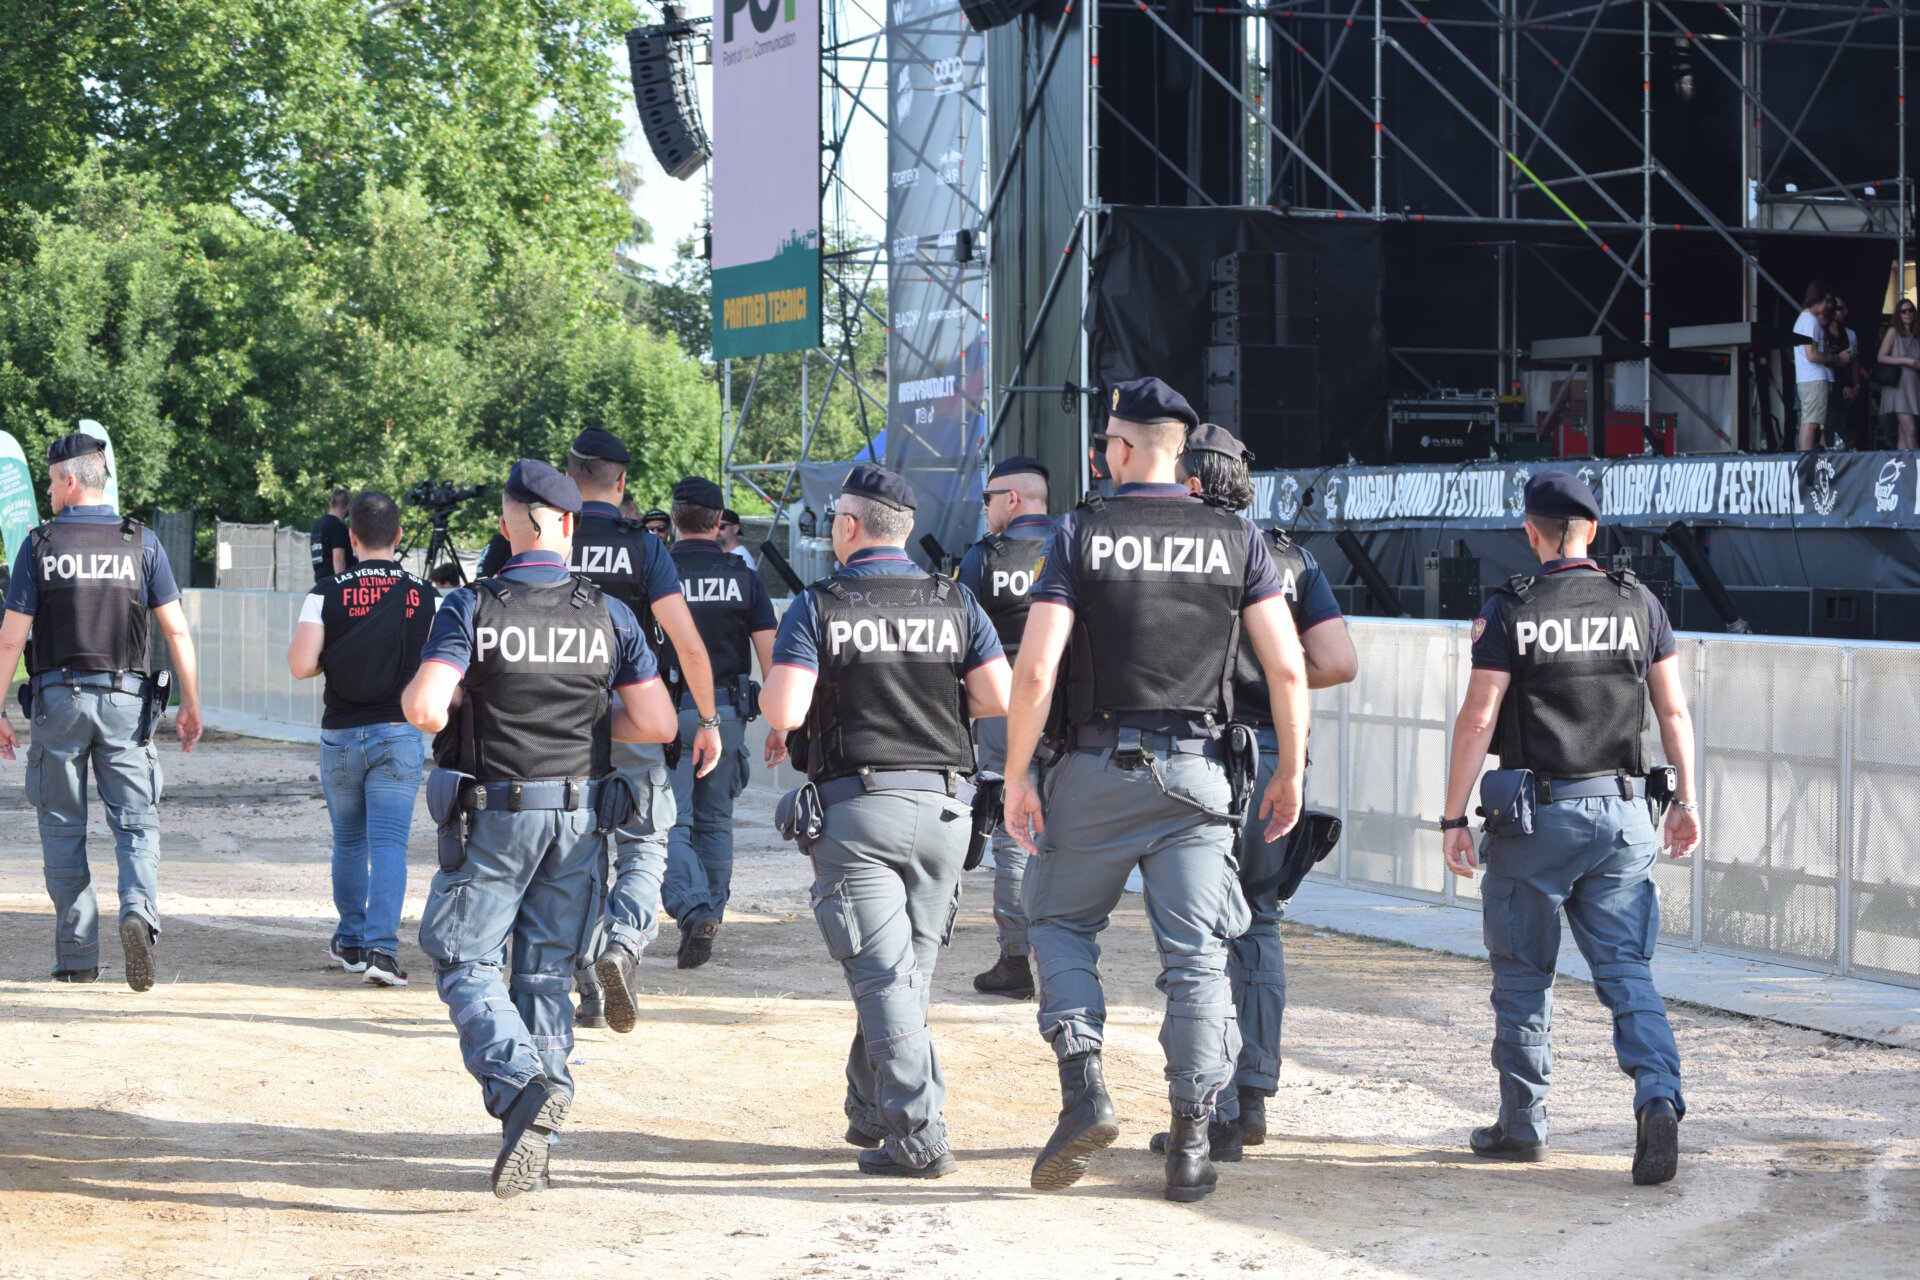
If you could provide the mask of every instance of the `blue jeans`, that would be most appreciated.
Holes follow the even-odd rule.
[[[1562,910],[1593,976],[1596,995],[1614,1017],[1614,1048],[1621,1070],[1635,1079],[1635,1112],[1656,1098],[1668,1098],[1684,1116],[1678,1053],[1663,1002],[1653,984],[1649,964],[1659,930],[1657,891],[1650,874],[1658,842],[1645,802],[1612,797],[1561,801],[1537,807],[1533,835],[1490,838],[1486,844],[1486,873],[1482,889],[1484,937],[1493,968],[1496,1033],[1491,1055],[1501,1083],[1500,1119],[1510,1137],[1523,1142],[1545,1142],[1552,1000]]]
[[[733,805],[750,777],[750,754],[745,740],[747,727],[731,705],[723,702],[717,709],[722,746],[721,759],[705,777],[695,777],[692,743],[700,713],[691,707],[680,712],[681,761],[671,774],[675,819],[668,838],[666,870],[662,888],[662,906],[685,930],[705,919],[721,920],[729,897],[734,848]]]
[[[107,823],[113,834],[118,866],[119,920],[138,915],[157,937],[158,802],[163,781],[154,745],[135,744],[141,700],[134,695],[100,688],[50,685],[37,692],[25,776],[26,796],[37,807],[45,882],[55,910],[55,973],[98,968],[98,910],[87,857],[87,783],[90,769],[97,784]]]
[[[473,814],[465,861],[455,871],[434,874],[420,925],[419,948],[434,963],[437,990],[457,1028],[464,1065],[481,1085],[486,1109],[502,1117],[526,1084],[540,1073],[571,1092],[567,1058],[573,1043],[574,1008],[570,995],[575,962],[597,930],[603,885],[606,838],[594,834],[595,816],[591,806],[578,810],[481,811]],[[511,980],[502,978],[511,943]]]
[[[406,855],[410,827],[422,775],[425,742],[418,730],[403,722],[321,731],[321,779],[333,833],[332,886],[339,921],[333,937],[334,946],[380,950],[398,958],[398,927],[407,881]]]

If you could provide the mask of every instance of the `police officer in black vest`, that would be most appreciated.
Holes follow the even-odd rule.
[[[1226,741],[1236,647],[1249,643],[1269,680],[1278,749],[1276,771],[1257,806],[1269,839],[1283,835],[1299,818],[1308,714],[1304,664],[1266,542],[1251,523],[1193,498],[1174,475],[1195,415],[1184,399],[1155,377],[1113,387],[1107,431],[1100,437],[1116,486],[1113,498],[1061,518],[1026,622],[1009,711],[1006,825],[1033,853],[1025,877],[1030,936],[1039,973],[1040,1027],[1058,1057],[1063,1099],[1060,1121],[1031,1172],[1036,1190],[1070,1187],[1119,1132],[1100,1066],[1105,1004],[1097,969],[1099,938],[1135,866],[1143,876],[1146,912],[1159,950],[1168,1009],[1162,1029],[1173,1118],[1166,1162],[1166,1196],[1179,1202],[1204,1198],[1217,1178],[1208,1154],[1208,1115],[1231,1084],[1239,1042],[1226,975],[1227,943],[1252,923],[1233,865],[1233,818],[1252,806],[1230,781]],[[1054,694],[1057,669],[1069,649],[1058,762],[1049,767],[1039,795],[1026,779]]]
[[[672,514],[678,537],[670,550],[684,596],[711,663],[721,743],[719,762],[710,772],[696,777],[692,747],[700,715],[690,695],[681,696],[682,757],[671,773],[676,817],[670,834],[662,904],[680,928],[679,968],[696,968],[709,961],[729,896],[733,861],[733,808],[751,773],[746,728],[756,714],[759,688],[751,678],[756,656],[763,679],[770,671],[777,618],[764,584],[751,563],[724,550],[716,538],[725,502],[718,484],[700,477],[685,477],[673,489]],[[785,734],[775,730],[769,733],[764,750],[770,767],[786,757]],[[670,684],[678,661],[670,644],[665,654]]]
[[[832,520],[831,542],[844,568],[798,595],[782,621],[762,705],[771,727],[794,731],[788,742],[810,781],[781,805],[813,863],[813,911],[831,957],[841,963],[859,1016],[847,1063],[846,1140],[863,1148],[857,1167],[868,1175],[937,1178],[955,1170],[943,1114],[945,1089],[926,1018],[938,948],[949,942],[958,908],[962,866],[970,843],[973,758],[967,718],[1005,713],[1008,671],[992,624],[966,587],[919,570],[902,549],[913,528],[915,497],[900,475],[866,463],[850,470]]]
[[[1242,828],[1239,852],[1241,877],[1253,919],[1250,928],[1229,943],[1228,973],[1241,1038],[1232,1091],[1223,1092],[1210,1128],[1211,1155],[1217,1161],[1239,1159],[1241,1145],[1261,1145],[1266,1135],[1264,1104],[1277,1091],[1286,986],[1284,952],[1279,926],[1285,910],[1275,877],[1288,840],[1267,842],[1260,824],[1248,823]],[[1325,576],[1311,554],[1277,527],[1262,532],[1302,647],[1310,690],[1351,682],[1359,664],[1352,640]],[[1201,424],[1191,431],[1175,474],[1195,495],[1226,511],[1245,511],[1255,499],[1250,475],[1251,453],[1235,436],[1215,424]],[[1271,691],[1250,646],[1242,645],[1234,668],[1234,719],[1254,728],[1260,750],[1260,771],[1255,788],[1264,790],[1274,770],[1278,744],[1269,709]],[[1165,1135],[1156,1135],[1151,1148],[1163,1153]]]
[[[439,767],[428,780],[429,808],[440,829],[439,866],[420,919],[420,948],[434,964],[437,990],[456,1025],[465,1066],[480,1083],[488,1112],[502,1121],[503,1141],[491,1175],[495,1195],[505,1198],[546,1186],[548,1147],[571,1103],[568,1057],[573,1041],[572,975],[599,922],[605,835],[633,809],[634,791],[612,760],[613,741],[665,741],[678,723],[631,609],[565,567],[582,502],[575,484],[541,461],[521,460],[503,488],[501,524],[515,552],[498,576],[449,593],[435,619],[418,671],[400,699],[409,722],[430,733],[453,727],[435,743]],[[511,979],[502,979],[510,943]]]
[[[1474,622],[1473,670],[1455,726],[1442,827],[1446,865],[1456,876],[1471,877],[1478,862],[1468,826],[1469,795],[1491,745],[1502,765],[1482,783],[1483,811],[1511,815],[1515,793],[1529,798],[1529,817],[1490,817],[1482,850],[1487,872],[1482,889],[1484,932],[1494,976],[1496,1031],[1491,1054],[1502,1084],[1499,1118],[1470,1135],[1474,1154],[1509,1161],[1544,1161],[1548,1153],[1545,1107],[1550,1067],[1551,994],[1560,942],[1562,910],[1592,973],[1596,995],[1614,1016],[1614,1046],[1621,1069],[1635,1080],[1637,1140],[1631,1175],[1636,1185],[1666,1182],[1677,1172],[1677,1126],[1685,1111],[1677,1046],[1649,969],[1659,930],[1659,908],[1651,871],[1661,842],[1676,859],[1696,846],[1692,724],[1678,673],[1672,629],[1660,602],[1625,570],[1606,572],[1585,555],[1602,513],[1588,485],[1565,471],[1533,475],[1525,487],[1525,532],[1541,570],[1509,581]],[[1649,694],[1674,785],[1663,838],[1654,834],[1644,742]]]
[[[181,702],[175,723],[183,750],[190,751],[201,735],[196,655],[167,558],[154,535],[104,502],[107,465],[102,441],[76,432],[49,445],[49,497],[55,519],[34,529],[13,564],[0,631],[0,758],[13,759],[18,740],[5,714],[5,693],[25,649],[31,677],[19,700],[34,724],[24,784],[37,813],[46,884],[55,907],[55,981],[83,983],[98,979],[98,913],[86,852],[87,786],[90,771],[98,787],[118,858],[119,926],[127,982],[134,991],[148,991],[155,979],[154,945],[160,932],[157,902],[161,773],[152,734],[169,698],[166,684],[148,673],[150,616],[166,639]]]
[[[1054,525],[1048,513],[1048,469],[1032,456],[1008,457],[991,469],[982,498],[988,534],[962,557],[957,578],[978,598],[994,624],[1010,663],[1016,658],[1028,610],[1029,593],[1051,542]],[[1034,994],[1023,892],[1026,852],[1002,829],[993,836],[994,882],[993,912],[999,931],[1000,955],[994,967],[974,978],[975,990],[1024,1000]],[[1005,769],[1006,719],[1002,716],[977,719],[973,725],[979,768],[999,774]]]

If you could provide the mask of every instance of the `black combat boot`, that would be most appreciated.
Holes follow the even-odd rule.
[[[573,1022],[577,1028],[605,1029],[609,1026],[606,1015],[603,988],[587,973],[576,974],[579,1002]]]
[[[1208,1123],[1209,1158],[1216,1162],[1240,1162],[1243,1157],[1243,1141],[1240,1121],[1225,1123]],[[1164,1131],[1154,1135],[1150,1140],[1150,1153],[1157,1155],[1166,1156],[1170,1134]]]
[[[1262,1090],[1241,1088],[1238,1092],[1240,1112],[1239,1123],[1242,1145],[1255,1146],[1264,1144],[1267,1132],[1265,1109],[1266,1094]]]
[[[155,984],[155,967],[152,949],[152,935],[150,927],[139,915],[130,914],[120,921],[119,932],[123,948],[125,977],[129,987],[136,992],[145,992]]]
[[[1679,1118],[1672,1102],[1665,1098],[1656,1098],[1640,1110],[1638,1117],[1637,1145],[1632,1168],[1632,1178],[1635,1185],[1656,1185],[1670,1180],[1676,1175],[1678,1154],[1677,1133]]]
[[[1036,1190],[1062,1190],[1075,1184],[1084,1174],[1092,1154],[1110,1145],[1120,1133],[1104,1082],[1100,1052],[1090,1051],[1069,1056],[1058,1063],[1063,1101],[1057,1126],[1033,1166],[1030,1183]]]
[[[1470,1135],[1470,1148],[1475,1155],[1485,1158],[1516,1162],[1541,1162],[1548,1159],[1549,1149],[1546,1142],[1523,1142],[1508,1136],[1502,1125],[1498,1123],[1488,1126],[1475,1128]]]
[[[551,1137],[563,1124],[571,1103],[571,1094],[543,1076],[535,1076],[522,1090],[503,1118],[503,1142],[492,1171],[492,1188],[497,1198],[508,1199],[550,1183],[549,1162]]]
[[[683,969],[699,968],[712,958],[714,941],[721,923],[716,919],[706,917],[688,929],[683,928],[676,966]]]
[[[1033,997],[1035,989],[1029,956],[1013,956],[1003,952],[993,967],[975,977],[973,983],[975,990],[985,994],[994,994],[1022,1000]]]
[[[1175,1114],[1172,1120],[1165,1163],[1166,1177],[1165,1199],[1184,1203],[1200,1201],[1214,1189],[1218,1176],[1209,1157],[1209,1125],[1204,1117],[1187,1117]]]
[[[624,1034],[632,1031],[637,1021],[637,1004],[632,993],[632,983],[638,967],[638,957],[619,941],[609,941],[603,954],[594,966],[593,973],[603,991],[602,999],[606,1025],[615,1032]]]

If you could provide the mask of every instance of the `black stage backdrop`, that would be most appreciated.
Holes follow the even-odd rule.
[[[1160,376],[1204,413],[1206,349],[1211,339],[1211,272],[1214,259],[1236,251],[1304,253],[1315,256],[1319,291],[1319,340],[1323,462],[1384,453],[1387,356],[1382,316],[1383,254],[1379,225],[1354,221],[1290,219],[1266,209],[1113,206],[1105,215],[1084,318],[1094,376],[1101,387],[1138,376]]]

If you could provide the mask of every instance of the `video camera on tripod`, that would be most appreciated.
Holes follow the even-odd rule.
[[[442,560],[452,560],[462,584],[467,581],[467,576],[448,529],[449,517],[459,505],[484,494],[485,486],[479,484],[460,489],[438,479],[429,479],[405,491],[404,501],[409,505],[428,509],[432,532],[425,558],[425,566],[428,576]]]

